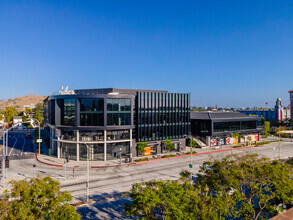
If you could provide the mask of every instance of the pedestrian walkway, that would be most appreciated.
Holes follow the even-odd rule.
[[[135,160],[140,159],[145,157],[134,157],[132,163],[125,163],[125,159],[122,160],[122,163],[120,163],[120,159],[116,160],[102,161],[89,161],[91,169],[92,168],[98,168],[115,166],[126,165],[136,164],[141,163],[145,163],[146,161],[140,162],[135,162]],[[45,155],[41,154],[42,155],[37,155],[37,158],[39,162],[52,166],[63,167],[64,163],[65,162],[63,158],[59,158],[52,156]],[[233,145],[227,145],[225,146],[221,146],[210,148],[200,149],[202,148],[193,148],[192,151],[196,151],[197,154],[213,153],[219,152],[220,151],[224,151],[235,150],[237,149],[233,149]],[[152,158],[156,158],[159,160],[167,159],[169,158],[160,158],[163,156],[172,154],[177,156],[175,157],[171,157],[170,159],[174,159],[178,157],[184,157],[191,156],[185,153],[191,152],[190,151],[190,147],[186,147],[186,151],[181,153],[177,152],[172,152],[158,155],[148,156],[150,159]],[[77,161],[71,160],[65,165],[68,167],[75,167],[84,168],[88,165],[86,161]],[[147,161],[148,162],[153,162],[158,161],[155,159]],[[249,146],[247,147],[251,147],[253,146]]]

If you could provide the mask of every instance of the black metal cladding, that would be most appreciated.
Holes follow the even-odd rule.
[[[137,117],[135,120],[136,137],[138,141],[152,141],[157,140],[172,139],[183,138],[190,134],[190,95],[188,94],[171,93],[153,92],[138,92],[136,98],[135,113]]]

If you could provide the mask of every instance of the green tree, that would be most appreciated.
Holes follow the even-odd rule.
[[[265,121],[263,126],[264,128],[264,132],[263,130],[262,134],[266,139],[269,135],[270,127],[270,122],[266,121]]]
[[[27,116],[23,114],[22,117],[22,122],[26,122],[27,117],[25,117]]]
[[[284,127],[280,126],[277,128],[275,128],[275,133],[278,134],[280,132],[288,130]]]
[[[0,112],[0,120],[3,120],[3,116]]]
[[[166,147],[167,150],[170,151],[174,149],[175,148],[171,141],[168,139],[166,139],[164,143]]]
[[[187,139],[187,143],[186,144],[189,148],[190,146],[190,140],[192,140],[191,143],[192,143],[192,147],[195,148],[199,148],[199,146],[197,142],[193,139],[189,139],[191,138]]]
[[[35,106],[35,107],[32,111],[35,113],[34,118],[36,118],[40,123],[41,124],[42,124],[44,119],[43,114],[44,114],[43,103],[37,103]]]
[[[146,142],[139,142],[137,145],[137,151],[141,151],[139,152],[144,153],[144,149],[149,146],[148,145]]]
[[[13,118],[16,114],[17,116],[17,111],[15,107],[7,106],[5,112],[4,110],[4,115],[7,123],[8,123],[13,120]]]
[[[24,112],[27,114],[28,114],[32,113],[32,109],[31,109],[27,107],[26,107]]]
[[[264,116],[261,116],[261,124],[264,125],[265,121]]]
[[[60,189],[59,182],[55,181],[50,177],[38,177],[32,179],[29,181],[22,180],[18,181],[11,181],[11,191],[9,195],[6,190],[6,195],[1,197],[0,202],[0,209],[1,219],[69,219],[80,219],[80,215],[76,213],[76,208],[68,203],[72,200],[72,196],[66,192],[61,192]]]
[[[195,106],[193,106],[191,110],[191,111],[196,112],[200,110]]]
[[[268,158],[261,157],[256,154],[249,154],[247,155],[237,155],[233,157],[228,156],[221,160],[210,161],[204,163],[196,180],[195,184],[203,186],[208,186],[210,192],[216,195],[221,195],[224,193],[228,193],[231,197],[230,212],[233,218],[246,219],[253,219],[264,218],[278,214],[283,208],[277,205],[281,204],[286,205],[291,205],[293,200],[293,182],[291,178],[292,173],[289,166],[281,161],[275,161],[271,162]]]
[[[226,219],[222,216],[228,216],[228,210],[229,198],[228,194],[216,196],[216,197],[209,193],[209,189],[206,187],[197,186],[192,184],[189,178],[182,177],[178,180],[173,181],[169,180],[151,181],[134,184],[128,196],[131,198],[131,203],[125,205],[125,214],[128,216],[135,216],[140,217],[143,219],[187,219],[218,219]]]

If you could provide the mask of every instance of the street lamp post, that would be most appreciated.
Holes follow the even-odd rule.
[[[281,140],[280,131],[280,127],[279,129],[279,153],[278,151],[279,155],[279,160],[280,158],[280,150]]]
[[[2,162],[3,172],[2,170],[3,174],[3,188],[5,185],[5,177],[6,179],[5,170],[5,158],[6,160],[5,155],[6,151],[5,148],[6,142],[5,137],[6,139],[5,133],[6,133],[3,128],[3,164]]]
[[[37,119],[33,119],[36,120],[38,122],[39,128],[39,141],[41,139],[40,136],[40,123]],[[38,141],[39,147],[39,155],[41,154],[40,151],[40,147],[41,143],[42,142]]]
[[[192,171],[192,135],[190,135],[190,167]]]
[[[86,145],[87,153],[87,182],[86,187],[87,193],[87,197],[86,200],[87,198],[87,203],[89,203],[89,155],[88,144],[87,143],[83,143]]]

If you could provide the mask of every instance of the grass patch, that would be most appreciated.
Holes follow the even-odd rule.
[[[176,155],[171,154],[169,155],[165,155],[160,158],[164,158],[175,157]]]
[[[143,158],[135,160],[135,162],[149,161],[149,159],[150,158],[146,157],[144,158]]]
[[[235,145],[237,146],[233,146],[233,148],[240,148],[244,146],[242,145]]]
[[[268,144],[276,142],[279,142],[279,140],[275,140],[277,141],[270,141],[260,142],[256,143],[256,146]]]
[[[184,154],[189,155],[191,154],[191,153],[192,152],[188,152]],[[196,153],[198,152],[194,151],[193,150],[192,154],[198,154]]]

